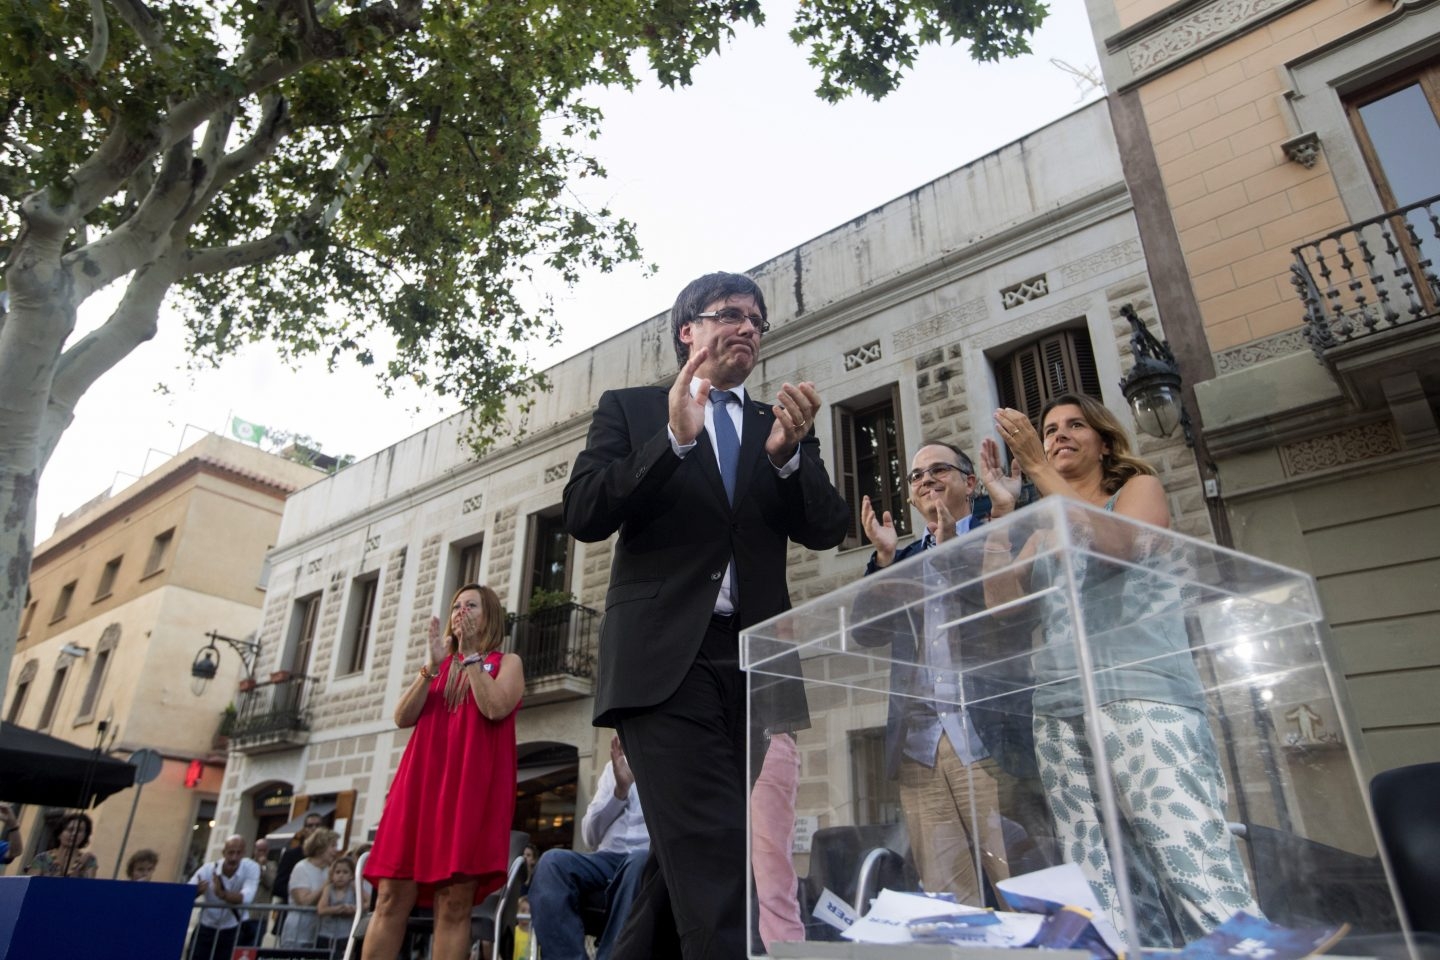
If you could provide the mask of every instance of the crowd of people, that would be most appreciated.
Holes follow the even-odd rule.
[[[746,275],[718,273],[695,279],[680,294],[669,316],[679,371],[671,385],[605,391],[562,496],[565,530],[580,542],[615,541],[600,641],[594,724],[617,731],[580,829],[587,852],[526,847],[517,956],[581,960],[593,935],[597,960],[740,958],[747,954],[746,899],[753,889],[760,907],[754,930],[765,944],[804,937],[791,858],[799,764],[795,735],[811,723],[797,656],[770,667],[777,678],[757,693],[739,670],[739,633],[789,608],[785,561],[791,542],[815,551],[838,547],[850,528],[851,511],[826,472],[813,426],[823,404],[814,383],[785,384],[765,400],[746,393],[769,324],[762,290]],[[1184,801],[1165,817],[1122,823],[1130,891],[1144,918],[1142,946],[1171,946],[1212,930],[1237,910],[1258,911],[1232,839],[1202,877],[1176,875],[1174,850],[1196,831],[1225,838],[1225,787],[1182,622],[1166,613],[1178,601],[1145,578],[1151,543],[1087,521],[1069,535],[1088,539],[1092,554],[1126,561],[1081,567],[1078,588],[1113,620],[1115,637],[1098,653],[1101,732],[1120,749],[1091,755],[1067,608],[1056,607],[1026,645],[1033,676],[1008,695],[997,677],[968,677],[953,690],[959,648],[1008,641],[998,612],[994,634],[955,635],[956,610],[912,604],[901,623],[860,616],[857,643],[893,645],[885,750],[923,888],[978,905],[1007,877],[1064,860],[1077,863],[1118,929],[1127,930],[1100,821],[1097,778],[1139,770]],[[374,898],[363,960],[393,960],[415,907],[433,911],[433,957],[466,960],[472,952],[471,911],[507,877],[516,794],[515,717],[526,685],[521,657],[501,651],[505,613],[493,589],[466,583],[421,638],[424,662],[400,696],[393,720],[412,731],[388,794],[363,876],[318,814],[308,817],[292,845],[276,859],[265,842],[228,837],[220,860],[200,866],[191,878],[202,904],[190,956],[206,960],[270,935],[268,916],[244,907],[270,899],[304,909],[279,913],[272,926],[278,945],[343,949],[356,908]],[[1050,529],[1013,544],[1004,518],[1020,506],[1023,476],[1038,496],[1063,498],[1163,529],[1171,524],[1167,498],[1154,469],[1135,455],[1117,418],[1090,397],[1055,398],[1037,418],[1006,407],[994,412],[996,439],[983,439],[978,463],[951,443],[930,439],[917,446],[906,479],[925,533],[901,548],[894,515],[863,500],[860,521],[873,550],[866,576],[981,528],[993,533],[966,540],[975,583],[951,601],[964,613],[1003,609],[1057,581]],[[25,872],[49,876],[95,876],[88,816],[72,813]],[[127,876],[146,880],[157,866],[153,851],[140,851],[127,863]]]

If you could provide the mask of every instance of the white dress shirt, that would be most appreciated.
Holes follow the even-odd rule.
[[[585,843],[597,852],[629,853],[648,849],[650,840],[636,785],[632,784],[625,800],[615,797],[616,781],[612,762],[607,761],[582,821],[581,836]]]

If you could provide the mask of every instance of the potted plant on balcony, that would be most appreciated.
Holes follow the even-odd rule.
[[[291,679],[293,675],[292,671],[281,669],[283,670],[271,671],[269,678],[271,683],[277,684],[282,683]]]
[[[573,594],[567,591],[537,588],[532,593],[528,607],[528,612],[532,614],[563,607],[573,603],[575,599]]]
[[[257,681],[252,677],[247,676],[239,681],[237,685],[239,692],[244,693],[252,692],[257,687]],[[233,709],[233,703],[230,709]]]

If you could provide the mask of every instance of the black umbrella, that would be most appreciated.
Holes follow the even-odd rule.
[[[92,806],[110,795],[133,785],[137,769],[130,764],[76,744],[0,720],[0,801],[84,809]]]

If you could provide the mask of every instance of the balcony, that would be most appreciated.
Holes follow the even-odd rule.
[[[570,602],[511,616],[508,620],[510,648],[522,658],[526,680],[525,703],[535,705],[585,698],[593,694],[596,629],[599,614],[595,610]]]
[[[314,678],[281,672],[272,674],[269,682],[242,681],[237,697],[237,709],[228,731],[232,749],[242,753],[255,754],[295,748],[304,745],[309,739],[308,697]]]
[[[1305,333],[1318,359],[1330,369],[1348,397],[1361,410],[1391,409],[1408,441],[1434,442],[1437,438],[1427,398],[1440,395],[1440,281],[1434,264],[1440,249],[1440,195],[1343,228],[1293,248],[1292,283],[1305,307]]]

